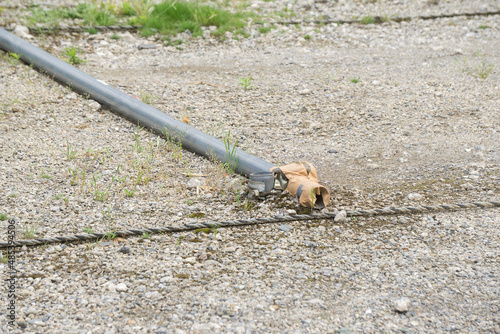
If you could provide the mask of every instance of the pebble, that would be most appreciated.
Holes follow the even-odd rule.
[[[224,250],[224,252],[228,253],[232,253],[236,251],[236,248],[231,246],[230,247],[226,247]]]
[[[155,49],[156,47],[156,45],[146,44],[139,44],[138,47],[139,50],[146,49]]]
[[[471,183],[467,182],[467,183],[462,184],[460,187],[465,190],[473,190],[474,188],[474,187]]]
[[[345,223],[347,220],[347,212],[344,210],[342,210],[336,214],[334,220],[334,222],[339,223]]]
[[[409,309],[410,303],[410,299],[405,297],[402,297],[395,300],[394,300],[393,304],[394,310],[398,312],[403,313],[407,312]]]
[[[286,225],[282,225],[278,226],[278,230],[285,232],[290,232],[292,230],[292,226],[288,225],[284,224]]]
[[[27,328],[28,324],[27,322],[23,320],[19,320],[17,323],[18,326],[23,329]]]
[[[28,324],[31,324],[37,326],[44,326],[46,325],[44,321],[40,319],[32,319],[28,321]]]
[[[411,193],[407,196],[408,200],[415,201],[421,201],[423,198],[424,197],[420,194],[416,193]]]
[[[187,257],[189,258],[185,258],[184,261],[185,263],[194,264],[197,262],[195,257]]]
[[[97,102],[93,100],[89,100],[89,106],[93,112],[99,111],[101,109],[101,105]]]
[[[18,36],[19,37],[26,39],[33,36],[30,35],[30,33],[29,28],[25,26],[19,25],[17,25],[14,30],[14,34]]]
[[[129,254],[131,250],[130,247],[126,246],[123,246],[119,251],[124,254]]]
[[[120,284],[117,284],[115,288],[117,292],[126,292],[128,289],[127,285],[123,283],[118,283]]]

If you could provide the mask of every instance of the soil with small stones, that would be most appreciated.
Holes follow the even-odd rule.
[[[486,332],[499,332],[499,209],[475,210],[434,214],[294,223],[218,229],[217,221],[303,212],[291,195],[283,195],[252,202],[244,198],[245,179],[228,174],[221,164],[205,160],[116,116],[97,103],[82,97],[2,52],[0,59],[0,212],[15,220],[17,239],[98,232],[209,221],[215,227],[198,231],[17,249],[16,258],[16,327],[7,327],[7,306],[0,308],[0,332],[187,333],[225,333]],[[500,79],[500,15],[478,17],[460,17],[371,25],[277,25],[267,34],[259,34],[258,25],[248,25],[250,37],[237,40],[228,32],[223,40],[209,37],[192,39],[186,32],[175,37],[185,41],[177,47],[168,45],[156,36],[145,38],[129,32],[111,32],[24,36],[27,40],[62,59],[64,47],[79,46],[84,63],[77,68],[219,139],[229,132],[240,148],[277,165],[307,160],[317,166],[320,182],[330,190],[332,199],[326,210],[333,211],[415,205],[500,200]],[[266,15],[264,21],[274,22],[285,7],[297,14],[294,20],[392,15],[409,16],[498,11],[497,2],[326,1],[268,2],[252,1],[250,7]],[[12,28],[28,10],[22,5],[5,7],[2,22]],[[7,239],[7,221],[0,221],[2,241]],[[253,78],[247,90],[240,83],[241,78]],[[8,278],[8,264],[0,264],[4,278]],[[7,286],[2,284],[2,300],[7,300]]]

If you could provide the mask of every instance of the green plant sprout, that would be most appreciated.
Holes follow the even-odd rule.
[[[13,65],[17,64],[20,60],[20,55],[16,53],[9,53],[9,55],[11,59],[11,64]]]
[[[83,231],[88,234],[94,234],[94,233],[93,229],[89,228],[84,228]]]
[[[229,174],[234,174],[239,161],[239,157],[236,158],[236,146],[238,142],[237,138],[231,148],[230,135],[230,131],[228,131],[226,136],[224,137],[223,141],[225,146],[226,154],[226,162],[225,166],[228,173]]]
[[[80,64],[84,62],[84,60],[77,56],[77,53],[80,52],[80,49],[73,46],[69,47],[66,47],[63,52],[63,55],[67,57],[68,57],[68,62],[71,64],[75,65]]]
[[[374,17],[370,16],[367,16],[363,17],[360,21],[360,23],[365,25],[369,24],[373,24],[375,21]]]
[[[218,224],[214,224],[210,225],[210,226],[214,235],[214,238],[216,238],[216,237],[219,232],[218,230],[219,226]]]
[[[113,231],[108,231],[105,233],[105,237],[110,241],[114,239],[117,235],[115,230],[111,230]]]
[[[7,252],[8,253],[4,256],[3,254],[0,254],[0,263],[6,264],[8,261],[9,257],[9,253]]]
[[[253,78],[251,77],[247,78],[240,78],[239,81],[240,85],[242,86],[245,91],[252,88],[252,82]]]
[[[52,176],[48,174],[47,175],[44,169],[42,169],[41,176],[41,178],[48,179],[50,179]]]
[[[462,62],[456,61],[458,64],[461,71],[466,73],[471,76],[477,78],[484,80],[488,78],[494,67],[495,64],[487,63],[482,55],[477,51],[476,56],[479,62],[476,61],[471,65],[466,57]]]
[[[31,239],[35,237],[37,233],[37,226],[35,225],[26,225],[25,228],[24,235],[27,239]]]
[[[91,27],[87,29],[87,32],[92,35],[94,35],[98,34],[98,30],[96,28],[92,27]]]
[[[72,147],[67,140],[66,149],[66,156],[68,161],[70,161],[74,159],[76,155],[77,152],[76,151],[72,149]]]
[[[141,90],[140,93],[140,100],[145,103],[150,105],[155,103],[158,99],[158,96],[153,93],[147,91]]]
[[[128,197],[134,197],[136,189],[135,190],[135,186],[134,189],[131,190],[124,188],[125,195]]]

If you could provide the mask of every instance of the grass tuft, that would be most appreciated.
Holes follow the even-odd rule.
[[[365,25],[372,24],[376,21],[375,20],[374,17],[370,16],[367,16],[363,17],[360,21],[360,23]]]
[[[489,63],[485,60],[483,55],[478,52],[471,63],[466,57],[461,61],[455,60],[457,63],[461,71],[473,77],[484,80],[487,79],[490,74],[493,70],[495,64]]]
[[[247,18],[251,17],[251,14],[239,12],[233,13],[223,9],[207,5],[202,5],[196,2],[169,0],[154,5],[154,0],[128,0],[119,5],[104,1],[80,4],[73,8],[63,8],[55,10],[43,10],[39,8],[31,8],[30,16],[25,20],[27,25],[36,26],[40,24],[51,27],[56,27],[62,19],[80,19],[84,25],[97,26],[110,26],[127,20],[129,24],[143,26],[141,32],[143,36],[150,36],[156,33],[167,35],[175,35],[179,33],[186,32],[194,37],[203,35],[202,27],[214,26],[218,28],[210,32],[215,36],[221,36],[228,31],[247,37],[248,35],[244,30]],[[87,31],[92,34],[98,33],[96,29],[91,28]]]
[[[216,35],[221,35],[228,31],[233,31],[244,28],[246,15],[239,13],[231,13],[225,10],[195,3],[180,1],[165,1],[155,6],[149,15],[139,17],[139,23],[143,24],[144,29],[154,29],[163,34],[170,35],[174,35],[188,30],[195,37],[203,35],[202,27],[217,26]]]

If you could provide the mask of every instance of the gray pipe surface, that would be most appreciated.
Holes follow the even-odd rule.
[[[229,159],[223,142],[165,114],[161,111],[138,100],[104,83],[63,61],[40,49],[0,27],[0,48],[8,52],[20,55],[20,59],[36,68],[62,84],[67,86],[78,93],[86,96],[108,107],[111,111],[164,137],[166,130],[171,138],[180,139],[184,148],[206,158],[214,158],[224,163]],[[236,153],[236,159],[239,159],[236,168],[237,173],[247,176],[251,173],[269,171],[274,165],[237,148]]]

